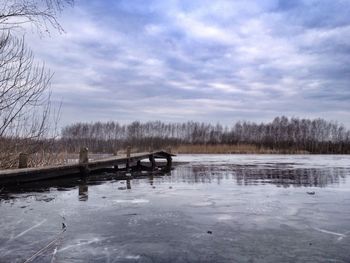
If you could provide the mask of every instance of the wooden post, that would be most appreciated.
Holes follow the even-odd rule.
[[[131,146],[128,146],[127,149],[127,154],[126,152],[127,158],[130,158],[131,152]]]
[[[151,168],[153,169],[157,166],[156,165],[155,159],[152,153],[150,156],[149,154],[149,160],[151,164]]]
[[[168,155],[166,159],[167,159],[167,166],[169,169],[172,165],[172,159],[171,155]]]
[[[126,169],[128,169],[130,164],[130,160],[131,150],[131,146],[129,146],[128,145],[126,154],[127,160],[126,165]]]
[[[113,156],[117,156],[118,154],[118,152],[115,148],[113,151]],[[115,164],[114,166],[114,170],[117,171],[118,171],[118,164]]]
[[[140,171],[142,167],[141,164],[141,160],[138,160],[137,163],[137,169],[140,169]]]
[[[88,148],[84,147],[80,149],[79,160],[79,164],[87,164],[88,162]]]
[[[80,149],[79,158],[79,163],[81,166],[81,172],[84,176],[85,175],[89,173],[88,162],[89,162],[88,155],[88,148],[86,147],[84,147]]]
[[[28,155],[25,153],[20,153],[19,156],[18,168],[27,168],[28,166]]]

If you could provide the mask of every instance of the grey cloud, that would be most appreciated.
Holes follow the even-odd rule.
[[[191,120],[221,121],[225,123],[246,118],[250,120],[265,120],[281,114],[304,117],[317,116],[336,119],[350,126],[349,99],[349,66],[350,48],[347,40],[350,35],[349,5],[344,1],[315,2],[311,1],[219,1],[149,1],[147,5],[142,1],[95,1],[78,1],[75,9],[69,10],[62,20],[67,33],[40,41],[41,45],[33,45],[35,53],[56,72],[53,84],[54,93],[58,100],[63,97],[64,105],[62,124],[82,120],[121,120],[125,121],[159,119],[171,121]],[[33,43],[39,41],[33,36]]]

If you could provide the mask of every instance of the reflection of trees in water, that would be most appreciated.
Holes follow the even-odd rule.
[[[222,180],[227,180],[232,179],[232,171],[228,170],[220,170],[215,166],[180,166],[171,172],[172,177],[167,178],[173,182],[178,182],[195,184],[198,183],[215,183],[220,184]]]
[[[238,166],[213,166],[196,165],[192,166],[187,166],[177,167],[177,169],[172,172],[172,181],[188,183],[215,183],[219,184],[224,180],[235,180],[238,185],[248,185],[269,184],[273,184],[280,187],[288,187],[292,186],[301,187],[308,187],[312,186],[319,187],[324,187],[333,184],[345,183],[346,179],[346,175],[350,173],[349,169],[341,168],[297,168],[293,169],[289,168],[270,167]]]
[[[274,184],[278,186],[287,187],[293,186],[300,187],[300,186],[307,187],[313,186],[316,187],[324,187],[328,185],[334,184],[338,184],[341,182],[345,183],[345,176],[347,171],[345,169],[337,168],[324,168],[320,169],[312,168],[306,169],[257,169],[237,169],[235,172],[235,177],[238,185],[243,185],[260,184],[265,183]]]
[[[77,178],[70,177],[30,183],[0,188],[0,201],[16,198],[20,193],[50,192],[50,189],[55,188],[59,191],[66,191],[74,188],[78,188],[78,197],[80,201],[88,201],[88,187],[94,185],[99,185],[109,181],[121,180],[125,182],[125,186],[116,188],[119,190],[131,190],[132,186],[147,184],[153,187],[165,183],[211,184],[212,183],[218,184],[233,180],[239,185],[250,185],[273,184],[279,187],[288,187],[292,186],[299,187],[308,187],[312,186],[319,187],[323,187],[333,184],[341,184],[346,182],[346,176],[350,174],[350,170],[345,168],[295,168],[280,166],[250,166],[228,165],[186,165],[182,166],[178,166],[169,173],[169,171],[158,171],[147,174],[136,173],[129,177],[122,173],[110,173],[91,175],[85,178],[75,177]],[[135,179],[140,178],[140,180]]]

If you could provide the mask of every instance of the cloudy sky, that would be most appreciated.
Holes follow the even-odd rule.
[[[279,0],[233,1],[193,0],[189,1],[163,0],[112,0],[108,1],[94,0],[76,0],[75,7],[66,9],[59,19],[66,32],[62,34],[52,33],[50,37],[28,36],[29,42],[38,59],[43,60],[55,73],[52,85],[54,101],[63,101],[61,121],[62,125],[77,121],[114,120],[123,122],[152,120],[177,121],[194,120],[227,124],[238,120],[265,121],[281,115],[303,117],[320,117],[331,120],[338,120],[350,128],[350,0],[319,1],[313,0]]]

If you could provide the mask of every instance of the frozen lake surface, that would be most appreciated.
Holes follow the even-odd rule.
[[[105,173],[85,179],[66,179],[27,185],[19,189],[0,188],[0,262],[23,262],[52,241],[57,241],[41,252],[34,262],[350,262],[350,156],[340,155],[181,155],[174,158],[174,162],[179,162],[170,173],[149,175],[139,179],[118,181],[115,174]],[[68,227],[62,232],[62,223]]]

